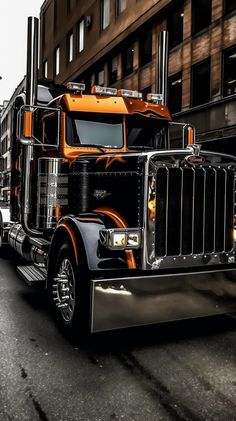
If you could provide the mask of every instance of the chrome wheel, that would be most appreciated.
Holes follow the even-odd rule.
[[[70,322],[72,320],[75,308],[75,276],[72,264],[68,258],[64,258],[61,262],[56,276],[53,280],[52,288],[53,300],[58,310],[60,311],[63,318],[66,322]]]

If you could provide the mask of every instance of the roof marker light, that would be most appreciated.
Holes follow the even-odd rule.
[[[148,93],[147,96],[147,100],[148,102],[152,102],[156,104],[161,104],[162,106],[163,102],[163,94]]]
[[[81,92],[85,91],[85,84],[83,83],[68,82],[66,85],[67,89],[73,91],[77,92]]]
[[[131,90],[121,89],[119,90],[118,91],[118,96],[120,96],[128,98],[138,99],[142,99],[142,93],[141,93],[137,91]]]
[[[96,85],[92,87],[91,92],[93,94],[103,95],[112,96],[116,96],[117,94],[117,90],[116,88],[104,87],[98,86],[100,85]]]

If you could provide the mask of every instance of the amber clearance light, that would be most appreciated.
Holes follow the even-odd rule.
[[[155,197],[151,199],[150,199],[148,203],[149,214],[149,218],[152,220],[156,219],[155,218],[156,212],[156,199]]]

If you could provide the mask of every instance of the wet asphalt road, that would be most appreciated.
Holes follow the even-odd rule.
[[[11,420],[53,420],[60,421],[73,420],[94,421],[125,420],[129,421],[176,420],[214,420],[231,421],[236,420],[236,317],[226,316],[170,324],[152,328],[145,328],[113,334],[99,335],[86,345],[72,345],[65,340],[55,326],[47,307],[44,293],[28,287],[19,277],[11,260],[6,253],[0,262],[0,421]]]

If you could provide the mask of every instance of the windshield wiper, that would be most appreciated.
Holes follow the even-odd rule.
[[[152,150],[155,148],[151,146],[139,145],[131,145],[129,146],[128,144],[128,148],[131,149],[139,149],[146,150],[144,149]]]
[[[97,149],[103,153],[104,155],[105,153],[105,152],[102,148],[102,146],[96,144],[92,144],[84,143],[79,145],[82,147],[92,147]]]

